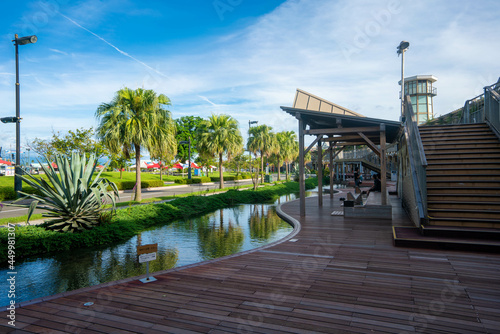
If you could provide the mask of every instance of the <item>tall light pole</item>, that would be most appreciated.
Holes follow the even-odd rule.
[[[19,71],[19,63],[18,46],[21,45],[31,44],[37,42],[37,36],[33,35],[19,38],[17,34],[15,34],[15,39],[11,41],[13,41],[15,46],[16,68],[16,119],[15,118],[16,126],[16,159],[14,187],[16,193],[22,190],[22,179],[18,176],[22,174],[22,169],[20,165],[20,105],[20,94]]]
[[[191,176],[191,138],[189,137],[188,141],[181,141],[180,144],[188,144],[188,160],[189,164],[188,169],[188,179],[189,179],[193,178]]]
[[[400,53],[402,55],[401,70],[401,115],[400,119],[402,120],[404,116],[404,53],[409,47],[409,42],[405,41],[401,41],[398,47],[397,46],[397,50],[398,58]]]

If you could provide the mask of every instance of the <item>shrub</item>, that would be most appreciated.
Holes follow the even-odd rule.
[[[100,222],[100,217],[106,200],[110,199],[115,209],[115,196],[117,196],[117,190],[114,184],[106,179],[100,177],[100,173],[92,180],[94,172],[98,164],[95,155],[91,155],[88,160],[85,156],[73,153],[71,159],[56,155],[55,160],[59,170],[57,173],[52,166],[46,167],[42,166],[47,179],[34,177],[28,174],[18,175],[23,181],[36,190],[42,193],[42,196],[19,191],[24,197],[20,198],[9,205],[28,208],[28,221],[35,208],[44,209],[43,217],[50,218],[45,224],[46,228],[61,232],[80,232],[97,226]],[[31,204],[17,204],[20,200],[32,199]],[[105,190],[108,186],[112,188],[112,193]]]
[[[0,201],[7,200],[13,200],[17,198],[16,192],[15,192],[13,187],[9,186],[4,186],[0,187]]]

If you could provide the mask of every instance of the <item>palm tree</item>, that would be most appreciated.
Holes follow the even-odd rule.
[[[229,157],[232,155],[237,154],[241,149],[243,141],[242,137],[238,128],[238,122],[232,117],[228,115],[222,114],[220,115],[213,115],[208,118],[208,120],[204,120],[199,130],[198,151],[203,155],[217,155],[219,160],[220,189],[224,188],[223,179],[223,155],[225,154]]]
[[[113,100],[109,103],[104,103],[99,106],[96,112],[96,116],[100,121],[97,131],[97,135],[111,152],[116,152],[123,150],[126,156],[130,158],[130,153],[135,152],[136,170],[136,180],[135,201],[141,201],[141,180],[140,165],[141,147],[149,150],[152,154],[162,151],[174,141],[175,130],[170,113],[164,106],[172,104],[166,95],[158,94],[152,90],[123,88],[117,92]]]
[[[297,141],[297,137],[294,131],[286,131],[279,133],[280,137],[279,142],[280,140],[280,150],[285,163],[285,167],[286,177],[287,181],[289,178],[289,166],[291,162],[293,162],[298,154],[298,145],[296,145]]]
[[[259,153],[261,162],[261,183],[264,183],[263,176],[263,166],[264,156],[270,157],[268,156],[276,151],[277,147],[275,136],[272,132],[272,128],[266,125],[258,125],[260,126],[251,127],[249,130],[249,136],[247,144],[248,149],[255,154]]]

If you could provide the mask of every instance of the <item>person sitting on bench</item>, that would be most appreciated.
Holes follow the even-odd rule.
[[[381,187],[380,174],[375,174],[374,177],[374,185],[368,190],[367,194],[368,194],[372,191],[381,192]]]

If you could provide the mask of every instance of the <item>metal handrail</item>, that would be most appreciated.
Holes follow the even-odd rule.
[[[427,216],[427,187],[426,174],[427,162],[420,134],[409,96],[405,96],[404,113],[405,117],[404,132],[408,148],[411,172],[414,188],[415,195],[420,221],[425,221]]]
[[[462,110],[462,114],[458,124],[478,123],[488,121],[498,130],[500,129],[500,123],[495,122],[498,118],[498,108],[495,108],[495,104],[500,102],[495,96],[499,96],[500,88],[500,77],[499,80],[495,83],[485,87],[483,93],[473,98],[466,101]]]

